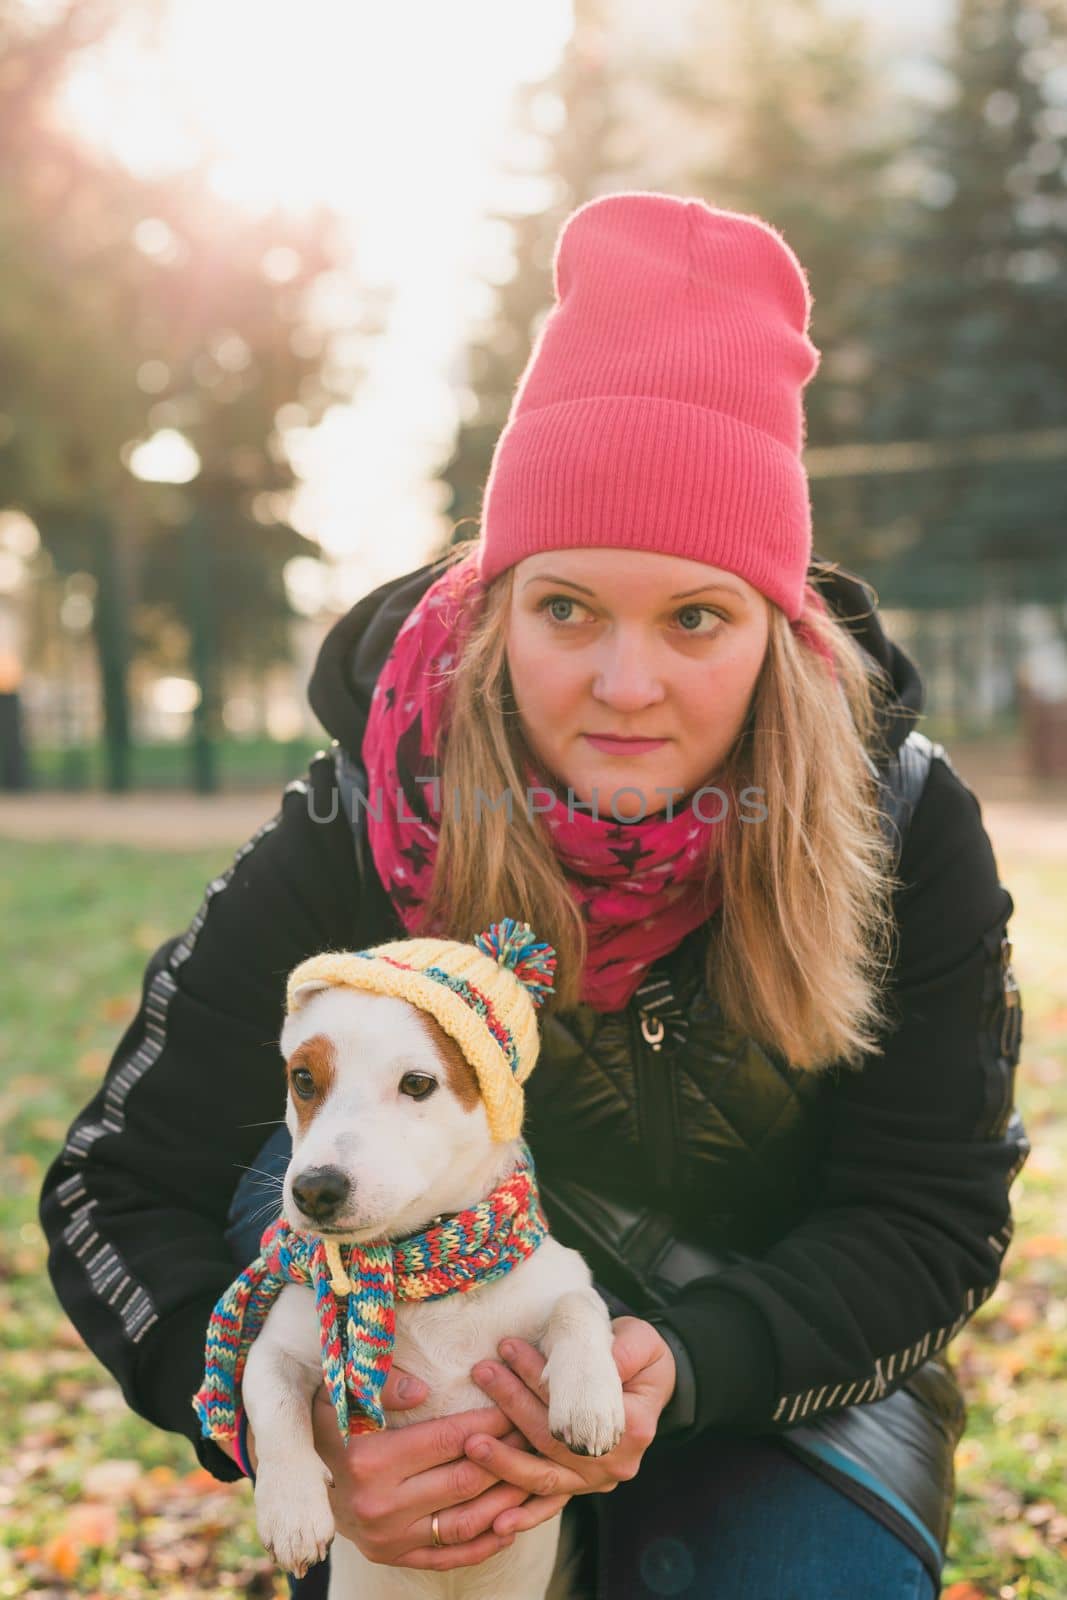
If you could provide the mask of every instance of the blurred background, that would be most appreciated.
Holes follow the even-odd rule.
[[[318,0],[0,0],[0,971],[4,972],[0,1288],[8,1459],[0,1465],[0,1594],[287,1594],[256,1542],[248,1500],[195,1470],[186,1445],[141,1423],[60,1313],[48,1286],[35,1202],[43,1167],[99,1081],[134,1005],[145,959],[193,914],[200,893],[325,740],[305,693],[317,647],[336,617],[376,586],[474,535],[492,450],[551,295],[551,252],[561,221],[580,203],[613,188],[658,189],[760,214],[783,232],[809,271],[822,369],[806,395],[816,553],[862,575],[929,687],[924,731],[943,741],[977,795],[1017,910],[1013,933],[1027,1016],[1021,1096],[1035,1150],[1016,1192],[1021,1226],[1003,1285],[954,1345],[972,1403],[948,1581],[953,1599],[1052,1600],[1067,1593],[1064,1402],[1055,1381],[1067,1355],[1067,1252],[1062,1164],[1067,1152],[1067,287],[1067,0],[474,0],[331,4]]]
[[[370,589],[473,534],[494,444],[551,293],[551,250],[563,217],[610,188],[658,188],[761,214],[783,231],[810,272],[822,368],[807,397],[816,552],[864,575],[927,677],[933,733],[1023,741],[1007,764],[1036,778],[1067,775],[1067,10],[1060,0],[545,0],[533,6],[474,0],[446,9],[409,0],[378,8],[167,0],[0,0],[0,678],[4,786],[73,791],[141,788],[238,789],[283,777],[322,736],[304,695],[315,647],[334,618]]]

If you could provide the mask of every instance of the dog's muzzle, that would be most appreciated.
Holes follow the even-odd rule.
[[[292,1196],[302,1212],[313,1222],[319,1224],[328,1224],[344,1209],[350,1197],[351,1185],[347,1176],[339,1168],[326,1166],[308,1170],[292,1183]]]

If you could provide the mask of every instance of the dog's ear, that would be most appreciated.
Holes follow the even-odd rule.
[[[297,986],[291,998],[291,1003],[283,1023],[279,1041],[279,1047],[283,1056],[287,1060],[295,1048],[303,1030],[301,1012],[311,997],[332,987],[329,983],[321,980],[310,980]]]
[[[306,981],[300,984],[294,990],[291,998],[290,1015],[299,1011],[313,995],[331,988],[329,983],[320,979]]]

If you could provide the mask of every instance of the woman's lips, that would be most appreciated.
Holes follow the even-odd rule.
[[[610,754],[639,754],[658,749],[669,741],[662,739],[621,739],[585,734],[587,741],[602,752]]]

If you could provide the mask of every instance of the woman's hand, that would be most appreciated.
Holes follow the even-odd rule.
[[[518,1337],[501,1342],[513,1351],[507,1366],[481,1362],[471,1374],[534,1447],[535,1453],[523,1452],[495,1430],[471,1431],[466,1439],[466,1451],[497,1478],[527,1491],[531,1497],[522,1507],[502,1511],[491,1524],[497,1533],[525,1530],[558,1514],[574,1494],[608,1492],[636,1475],[644,1453],[655,1437],[659,1417],[674,1393],[676,1374],[674,1355],[655,1327],[637,1317],[625,1316],[611,1319],[614,1332],[613,1355],[623,1385],[626,1428],[618,1445],[606,1455],[592,1458],[574,1454],[549,1433],[545,1392],[540,1382],[545,1360],[535,1346]]]
[[[493,1405],[382,1431],[352,1436],[346,1446],[339,1433],[336,1414],[323,1384],[314,1394],[312,1422],[316,1452],[333,1473],[334,1485],[329,1494],[337,1531],[377,1564],[442,1571],[477,1564],[513,1543],[514,1535],[491,1531],[493,1521],[503,1510],[523,1504],[527,1490],[499,1480],[499,1476],[466,1458],[463,1445],[470,1434],[494,1437],[518,1455],[527,1442],[500,1409]],[[423,1402],[428,1392],[427,1385],[394,1365],[388,1375],[381,1397],[385,1410],[407,1409]],[[433,1545],[431,1517],[436,1512],[442,1549]],[[400,1381],[415,1385],[414,1392],[400,1396]]]

